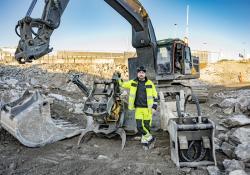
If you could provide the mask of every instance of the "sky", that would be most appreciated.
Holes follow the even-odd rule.
[[[156,33],[157,40],[177,37],[182,38],[185,36],[186,22],[186,8],[189,4],[189,44],[192,50],[207,50],[212,52],[219,53],[222,57],[231,58],[238,57],[239,53],[244,54],[250,57],[250,0],[140,0],[150,17]],[[55,30],[51,38],[50,46],[57,50],[97,51],[110,51],[114,52],[123,51],[134,51],[131,42],[131,25],[112,8],[102,0],[71,0],[68,5],[62,17],[61,24],[59,28]],[[19,40],[14,31],[17,21],[24,17],[32,0],[0,0],[0,47],[15,47]],[[40,17],[43,9],[44,0],[37,0],[39,1],[31,16],[34,17]]]

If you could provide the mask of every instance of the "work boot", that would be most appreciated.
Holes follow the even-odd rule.
[[[152,139],[146,143],[143,143],[143,149],[145,150],[149,150],[154,148],[154,146],[156,139],[155,137],[152,137]]]

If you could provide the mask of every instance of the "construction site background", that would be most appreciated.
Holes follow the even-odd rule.
[[[54,54],[49,54],[45,56],[40,59],[34,61],[32,64],[46,64],[46,68],[54,72],[74,71],[81,72],[85,72],[89,74],[100,76],[104,76],[109,79],[114,71],[119,70],[123,75],[123,79],[128,79],[128,59],[136,56],[136,52],[122,52],[118,53],[110,52],[93,52],[63,51],[59,51]],[[198,56],[200,59],[201,74],[200,79],[208,83],[215,84],[219,84],[228,85],[238,83],[250,83],[250,58],[246,59],[235,60],[225,59],[219,59],[219,53],[215,52],[203,51],[196,51],[192,51],[193,56]],[[0,50],[0,63],[6,64],[16,65],[18,64],[14,57],[14,52]]]

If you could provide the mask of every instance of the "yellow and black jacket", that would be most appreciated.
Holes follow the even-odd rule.
[[[121,80],[119,80],[119,85],[122,87],[130,90],[129,95],[129,104],[128,108],[131,110],[134,110],[135,108],[135,100],[137,91],[138,81],[139,81],[136,77],[136,79],[125,82],[124,82]],[[145,85],[146,89],[147,107],[150,109],[154,108],[155,110],[157,107],[157,92],[154,83],[146,78],[146,80]]]

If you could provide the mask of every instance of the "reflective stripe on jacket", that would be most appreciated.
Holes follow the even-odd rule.
[[[119,80],[119,85],[122,87],[130,90],[129,95],[129,99],[128,103],[129,103],[128,107],[130,110],[134,110],[135,108],[134,104],[136,96],[137,87],[138,83],[138,81],[136,78],[135,80],[131,80],[126,82],[124,82],[121,80]],[[145,83],[146,88],[147,100],[147,107],[151,109],[153,105],[157,105],[157,92],[154,84],[151,80],[147,80]]]

